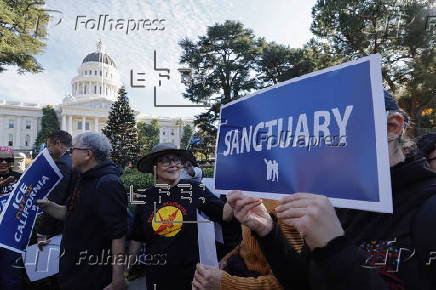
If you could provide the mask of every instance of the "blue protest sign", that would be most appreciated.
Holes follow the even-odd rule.
[[[0,213],[2,212],[5,207],[6,204],[9,198],[10,194],[1,194],[0,197]]]
[[[298,192],[306,192],[325,195],[329,197],[334,206],[384,212],[392,212],[392,199],[388,155],[386,126],[380,56],[373,55],[332,67],[281,83],[221,106],[221,120],[216,147],[215,182],[216,189],[221,191],[240,190],[252,195],[265,198],[280,199],[283,195]]]
[[[0,214],[0,246],[11,250],[20,253],[24,251],[28,244],[37,215],[40,212],[36,202],[38,199],[42,199],[47,196],[50,192],[60,181],[63,177],[46,148],[35,158],[30,166],[22,175],[18,182],[14,186],[14,190],[11,192],[2,212]]]

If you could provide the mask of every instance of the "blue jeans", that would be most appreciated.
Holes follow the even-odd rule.
[[[0,248],[0,289],[5,290],[24,290],[24,267],[21,254],[14,252],[4,248]]]

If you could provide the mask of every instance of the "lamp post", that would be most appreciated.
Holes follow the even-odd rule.
[[[182,83],[187,86],[191,84],[192,82],[192,69],[190,68],[179,68],[178,71],[180,72],[181,76],[181,83]]]
[[[192,82],[194,76],[191,68],[179,68],[178,71],[180,72],[181,76],[181,84],[182,82],[185,86],[189,86],[193,83]],[[209,107],[211,106],[209,98],[203,102],[204,106]]]

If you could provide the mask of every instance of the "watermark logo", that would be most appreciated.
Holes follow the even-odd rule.
[[[162,104],[158,104],[157,99],[157,89],[162,86],[162,80],[164,79],[168,81],[170,80],[170,72],[171,72],[169,68],[164,68],[158,67],[157,62],[157,55],[156,50],[154,50],[153,59],[153,67],[154,71],[158,73],[159,80],[158,81],[158,85],[154,85],[153,88],[154,107],[210,107],[210,104],[200,105],[190,105]],[[147,79],[145,77],[146,73],[142,71],[137,71],[131,68],[130,73],[130,86],[133,88],[146,88],[146,83]],[[186,74],[192,72],[188,69],[177,69],[181,74],[182,83],[188,84],[187,78],[193,78],[189,74],[189,77]]]
[[[165,23],[166,19],[154,18],[156,19],[135,19],[131,18],[127,19],[121,18],[113,18],[106,14],[101,14],[96,17],[89,17],[85,15],[80,15],[76,16],[74,30],[84,29],[82,30],[109,31],[119,31],[123,32],[127,35],[130,33],[142,31],[161,31],[165,30]]]

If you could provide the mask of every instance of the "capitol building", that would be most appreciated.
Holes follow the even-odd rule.
[[[78,75],[71,80],[71,94],[64,97],[61,104],[53,106],[59,120],[60,128],[74,135],[84,132],[100,132],[105,126],[112,103],[117,99],[118,90],[122,85],[117,67],[112,58],[108,55],[104,46],[100,41],[95,52],[88,54],[83,60],[78,70]],[[38,133],[41,128],[42,110],[44,106],[40,104],[15,101],[0,100],[0,146],[12,146],[16,152],[20,152],[28,155],[32,149]],[[160,137],[160,142],[170,142],[180,147],[183,125],[188,124],[193,125],[193,119],[169,118],[160,117],[154,118],[141,115],[138,111],[134,111],[137,121],[143,121],[149,124],[153,118],[159,121]]]

